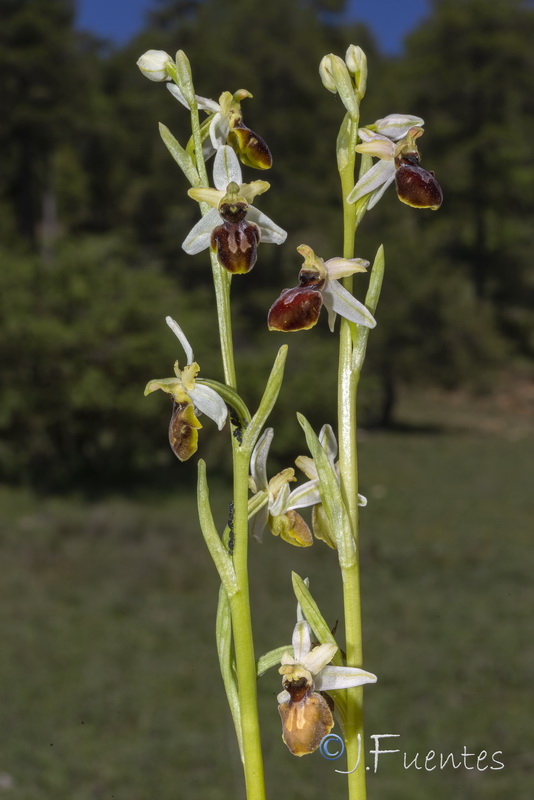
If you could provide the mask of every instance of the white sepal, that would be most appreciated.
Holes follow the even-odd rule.
[[[323,291],[323,301],[329,313],[329,323],[332,314],[338,313],[350,321],[371,328],[376,327],[376,321],[370,311],[349,292],[337,281],[328,281]],[[333,323],[330,328],[333,329]]]
[[[303,665],[308,669],[310,668],[303,662],[310,652],[311,648],[311,629],[308,623],[304,620],[297,622],[294,628],[292,637],[293,655],[295,662]]]
[[[277,225],[267,215],[250,205],[247,214],[247,221],[256,223],[260,229],[261,239],[262,243],[268,243],[281,244],[287,239],[287,232]]]
[[[424,120],[419,117],[411,115],[391,114],[378,120],[374,123],[377,133],[381,134],[395,141],[402,139],[413,126],[424,126]]]
[[[380,160],[369,169],[356,184],[347,197],[347,203],[354,203],[362,197],[380,188],[384,187],[383,192],[395,178],[395,167],[393,161],[388,161]]]
[[[318,675],[321,671],[325,669],[327,664],[331,661],[338,649],[337,645],[330,643],[323,643],[313,648],[301,659],[299,659],[300,663],[314,675]]]
[[[215,390],[210,387],[202,385],[197,383],[188,393],[195,407],[215,422],[220,431],[225,423],[227,418],[228,410],[225,402]]]
[[[315,688],[318,691],[328,691],[353,687],[369,683],[375,683],[377,680],[377,676],[364,670],[354,667],[343,667],[325,666],[314,680]]]
[[[187,365],[194,363],[194,356],[192,348],[184,332],[175,320],[168,315],[165,320],[169,327],[177,337],[181,344],[185,352]]]
[[[242,173],[238,158],[233,149],[227,145],[223,145],[217,149],[214,161],[213,174],[213,178],[216,189],[220,191],[226,192],[229,184],[233,182],[240,186],[242,182]]]
[[[196,254],[210,246],[211,234],[214,228],[221,224],[221,219],[216,209],[211,209],[193,227],[182,244],[182,249],[187,253],[191,255]]]

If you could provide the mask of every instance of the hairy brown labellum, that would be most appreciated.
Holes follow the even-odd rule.
[[[332,712],[327,701],[320,693],[312,691],[301,680],[284,685],[290,696],[290,700],[279,705],[279,711],[282,722],[283,731],[282,736],[283,740],[292,754],[299,757],[314,752],[319,746],[322,739],[332,730],[334,723]]]
[[[243,219],[236,223],[226,221],[221,225],[213,229],[211,236],[211,248],[217,255],[218,261],[225,269],[234,274],[243,274],[249,272],[257,261],[257,246],[260,240],[260,232],[257,225]]]
[[[240,122],[236,122],[230,131],[227,139],[228,143],[235,151],[242,162],[247,166],[258,169],[269,169],[272,165],[272,155],[265,141],[258,135]]]
[[[270,330],[289,332],[309,329],[314,326],[317,322],[323,302],[320,290],[317,286],[312,285],[308,287],[302,286],[283,290],[281,294],[271,307],[268,314],[268,326]]]
[[[219,205],[218,210],[220,215],[224,221],[231,223],[236,224],[244,220],[248,210],[248,204],[243,200],[239,200],[235,202],[227,202],[223,199]]]
[[[184,404],[174,402],[173,406],[173,410],[169,427],[169,440],[172,451],[180,461],[184,461],[188,459],[196,452],[198,445],[198,430],[202,427],[195,415],[192,403]]]
[[[395,180],[398,197],[403,202],[412,207],[419,208],[429,208],[436,211],[442,204],[443,196],[441,188],[433,173],[426,170],[420,166],[418,158],[414,156],[406,156],[395,159],[396,170],[395,175]]]

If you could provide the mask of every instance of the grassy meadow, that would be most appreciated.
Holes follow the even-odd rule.
[[[204,800],[238,800],[243,797],[240,770],[216,660],[213,634],[218,581],[197,527],[193,497],[107,498],[92,503],[74,498],[44,498],[8,489],[1,491],[0,668],[0,795],[13,800],[170,800],[195,796]],[[362,559],[365,627],[365,667],[379,675],[379,683],[365,689],[370,800],[503,800],[531,800],[533,783],[532,686],[534,651],[532,632],[534,551],[532,545],[534,498],[531,488],[534,432],[511,408],[497,415],[469,412],[446,398],[421,406],[410,402],[403,410],[404,427],[394,432],[361,433],[361,487],[370,502],[362,512]],[[290,641],[296,609],[289,578],[292,569],[310,578],[311,589],[332,626],[340,615],[341,598],[334,554],[319,542],[307,551],[296,550],[266,534],[264,544],[250,547],[257,654]],[[298,760],[282,744],[276,702],[280,678],[273,669],[259,684],[269,796],[293,800],[344,797],[343,761],[327,761],[318,753]],[[404,769],[402,753],[422,766],[427,752],[453,753],[458,764],[464,747],[472,756],[460,768]],[[381,757],[374,774],[370,734],[400,734],[396,739],[383,740],[382,748],[402,751]],[[222,487],[212,486],[214,506],[222,522],[228,500]],[[451,423],[445,427],[434,424],[440,405]],[[475,757],[484,751],[489,754],[478,766]]]

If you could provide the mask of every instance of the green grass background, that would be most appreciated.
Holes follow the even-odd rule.
[[[0,795],[13,800],[169,800],[194,797],[204,800],[238,800],[243,797],[240,767],[216,662],[214,631],[217,579],[198,529],[193,497],[87,500],[43,498],[6,489],[1,493],[0,666]],[[534,782],[533,692],[533,554],[532,431],[512,429],[467,431],[429,428],[363,435],[361,445],[362,488],[370,503],[362,512],[362,562],[366,668],[378,674],[379,683],[365,689],[367,733],[398,733],[400,737],[383,745],[403,752],[381,757],[376,775],[369,771],[369,800],[503,800],[531,800]],[[250,547],[257,654],[290,641],[296,611],[289,578],[292,569],[310,578],[311,589],[330,623],[341,617],[341,597],[335,555],[318,541],[310,550],[296,550],[266,534],[264,544]],[[334,769],[347,769],[343,761],[327,761],[319,755],[294,759],[282,744],[276,702],[280,678],[273,669],[260,680],[259,690],[269,797],[296,800],[345,797],[345,781]],[[435,752],[460,754],[464,746],[473,753],[502,751],[503,771],[403,769],[402,756]],[[223,522],[229,497],[212,480],[215,511]],[[374,746],[367,735],[365,751]]]

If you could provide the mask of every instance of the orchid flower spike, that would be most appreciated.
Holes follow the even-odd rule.
[[[380,159],[360,178],[347,198],[347,202],[354,203],[364,197],[369,195],[368,209],[374,208],[390,184],[395,180],[398,197],[401,201],[413,207],[437,210],[442,202],[442,191],[433,173],[420,167],[420,154],[414,141],[423,134],[423,119],[408,115],[390,115],[359,131],[361,143],[355,147],[357,151]]]
[[[286,652],[282,657],[279,671],[282,676],[283,691],[277,697],[283,730],[282,737],[292,755],[301,756],[314,752],[318,747],[323,737],[329,733],[335,724],[330,706],[321,692],[328,692],[376,682],[377,676],[358,667],[332,666],[330,663],[338,649],[337,645],[329,642],[312,647],[311,628],[300,612],[292,637],[293,654]]]
[[[218,102],[199,96],[195,96],[199,108],[208,112],[210,116],[202,126],[201,133],[204,141],[203,150],[206,159],[216,153],[221,146],[228,144],[234,149],[242,162],[247,166],[259,169],[269,169],[272,165],[272,156],[268,147],[264,140],[257,134],[244,125],[241,109],[241,101],[246,98],[252,98],[252,94],[243,88],[233,94],[227,91],[222,93]],[[189,108],[189,104],[178,86],[168,83],[167,88],[180,103]]]
[[[255,197],[269,189],[270,185],[266,181],[258,180],[243,185],[240,165],[233,149],[228,146],[222,146],[217,151],[214,163],[213,176],[215,188],[194,188],[189,190],[188,195],[200,203],[205,202],[212,207],[191,230],[182,244],[182,248],[189,254],[196,254],[210,246],[217,255],[220,264],[229,271],[235,273],[249,272],[255,263],[257,246],[259,242],[282,244],[285,240],[288,234],[264,214],[252,206]]]
[[[174,366],[175,377],[150,380],[144,391],[145,396],[159,389],[171,395],[173,402],[173,409],[169,429],[169,440],[172,451],[180,461],[188,460],[196,451],[198,446],[198,430],[202,427],[195,413],[202,412],[215,421],[220,431],[224,425],[227,417],[227,406],[217,392],[210,387],[199,384],[196,380],[200,367],[194,360],[193,351],[182,329],[169,315],[166,319],[167,324],[180,341],[185,352],[187,364],[181,371],[177,360]]]
[[[318,488],[307,484],[305,489],[299,487],[290,492],[289,483],[296,481],[293,468],[289,468],[282,471],[269,480],[267,476],[267,460],[274,433],[273,428],[267,428],[258,440],[251,457],[251,473],[249,484],[254,496],[263,493],[265,501],[252,519],[251,528],[252,533],[260,542],[265,527],[268,526],[272,533],[292,545],[304,547],[313,544],[313,538],[308,526],[302,517],[295,509],[315,505],[320,499]]]
[[[317,323],[320,311],[323,305],[327,308],[329,327],[333,331],[337,313],[352,322],[371,328],[375,327],[376,322],[370,311],[339,283],[339,279],[367,269],[369,262],[359,258],[351,259],[336,257],[324,262],[308,245],[301,245],[296,249],[304,258],[304,263],[299,273],[299,285],[293,288],[285,289],[271,307],[268,316],[268,329],[289,332],[309,329]]]

